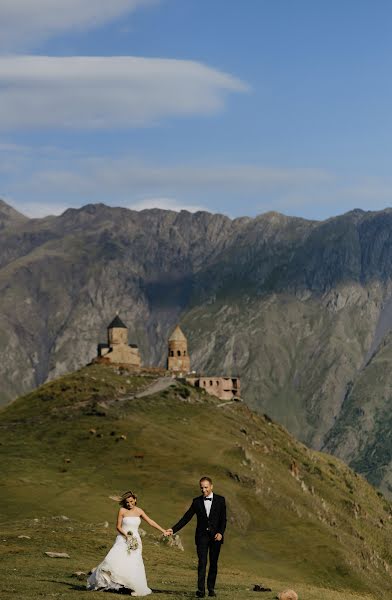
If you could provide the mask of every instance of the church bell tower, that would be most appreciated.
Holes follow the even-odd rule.
[[[178,324],[169,338],[168,345],[168,357],[167,366],[168,370],[172,371],[179,374],[188,374],[190,371],[190,358],[188,352],[187,339]]]

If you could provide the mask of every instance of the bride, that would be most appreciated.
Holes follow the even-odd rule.
[[[128,589],[133,590],[131,596],[146,596],[152,592],[147,584],[144,565],[142,557],[142,544],[138,529],[142,519],[165,535],[170,535],[171,532],[166,531],[151,519],[147,515],[141,508],[137,507],[137,496],[129,490],[122,495],[119,503],[121,507],[118,514],[117,523],[117,536],[114,544],[104,559],[93,571],[87,581],[87,590],[102,591]]]

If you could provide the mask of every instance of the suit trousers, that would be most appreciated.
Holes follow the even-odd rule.
[[[214,590],[217,574],[218,566],[218,562],[221,546],[222,545],[220,541],[216,541],[207,533],[199,537],[196,543],[198,559],[198,591],[205,592],[205,580],[208,557],[209,555],[209,568],[207,580],[207,586],[208,590]]]

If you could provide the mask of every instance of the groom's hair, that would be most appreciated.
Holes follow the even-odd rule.
[[[211,485],[213,483],[211,478],[207,476],[202,477],[199,481],[199,485],[200,484],[204,481],[208,481]]]

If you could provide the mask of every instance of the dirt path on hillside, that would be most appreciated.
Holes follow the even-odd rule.
[[[133,396],[135,398],[140,398],[146,396],[152,395],[165,390],[172,386],[174,386],[176,382],[172,377],[161,377],[153,382],[142,391],[138,393]]]

